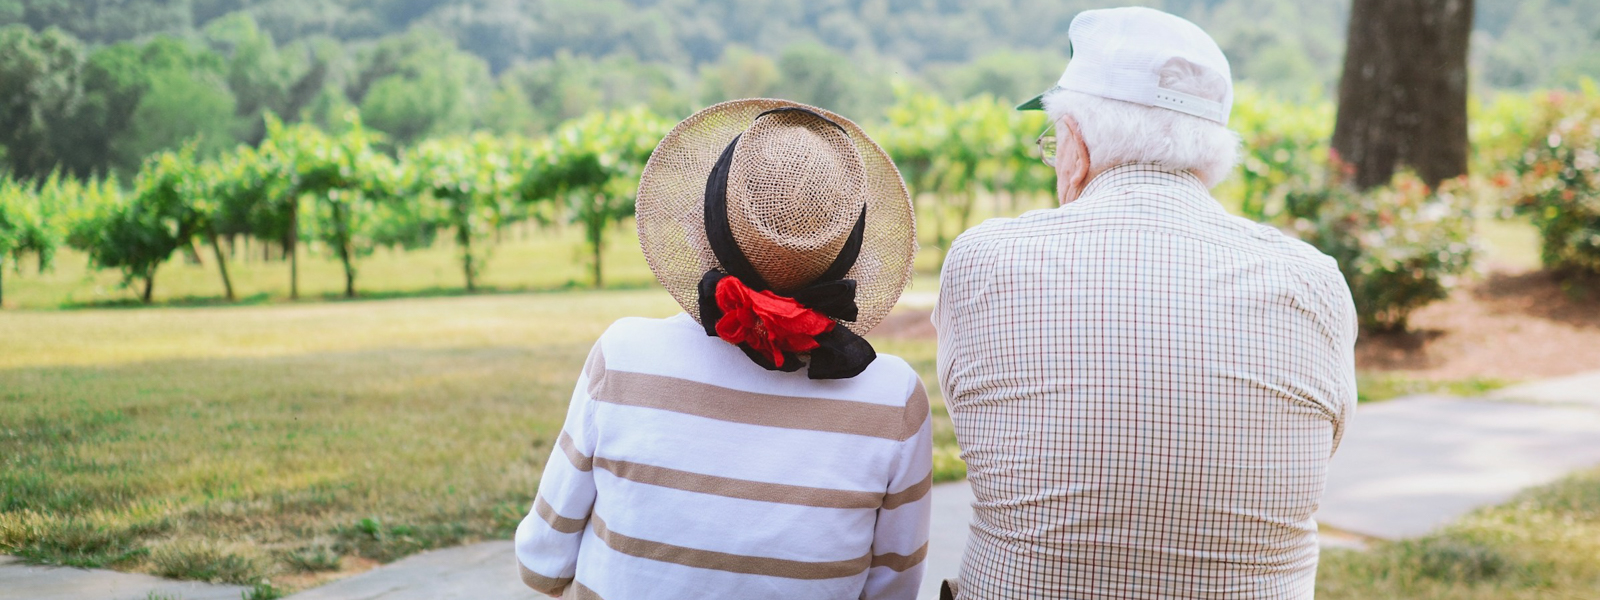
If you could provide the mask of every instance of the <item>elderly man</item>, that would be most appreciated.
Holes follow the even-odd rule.
[[[934,322],[938,330],[940,379],[977,500],[955,596],[974,599],[1311,598],[1319,553],[1314,514],[1324,489],[1326,469],[1356,398],[1353,357],[1356,323],[1351,295],[1333,260],[1275,229],[1230,216],[1208,192],[1235,166],[1238,138],[1225,127],[1233,99],[1229,65],[1214,41],[1193,23],[1152,9],[1125,8],[1082,12],[1069,27],[1074,57],[1056,87],[1018,109],[1045,109],[1052,125],[1039,140],[1044,160],[1057,170],[1060,207],[987,222],[960,236],[948,252]]]

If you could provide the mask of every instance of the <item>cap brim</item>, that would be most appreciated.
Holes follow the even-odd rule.
[[[1044,110],[1043,99],[1046,94],[1043,93],[1023,103],[1016,106],[1016,110],[1021,111],[1040,111]]]

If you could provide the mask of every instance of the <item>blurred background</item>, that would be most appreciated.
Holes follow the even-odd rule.
[[[273,599],[424,550],[507,537],[528,507],[588,345],[617,317],[677,313],[638,252],[631,218],[638,173],[656,143],[676,121],[718,100],[768,95],[826,107],[861,123],[893,155],[916,199],[921,247],[913,283],[896,314],[870,336],[881,351],[904,356],[934,383],[932,308],[943,247],[979,220],[1053,206],[1054,178],[1034,149],[1045,118],[1010,108],[1052,85],[1067,62],[1067,24],[1096,1],[761,0],[0,0],[0,551],[30,562],[104,568],[244,586],[247,597]],[[1365,327],[1358,353],[1362,401],[1376,404],[1428,394],[1471,397],[1600,368],[1600,0],[1356,1],[1433,23],[1461,17],[1456,57],[1394,51],[1346,40],[1411,38],[1382,12],[1351,27],[1348,0],[1171,0],[1145,3],[1189,18],[1212,34],[1230,58],[1239,90],[1231,127],[1243,136],[1242,165],[1215,195],[1234,213],[1287,230],[1340,260]],[[1318,593],[1329,598],[1591,597],[1600,586],[1600,471],[1589,468],[1421,539],[1371,540],[1365,551],[1327,553]],[[1350,152],[1395,141],[1352,139],[1335,128],[1380,113],[1358,88],[1341,95],[1341,75],[1351,64],[1404,74],[1435,72],[1466,82],[1464,97],[1389,119],[1464,117],[1465,137],[1438,147],[1461,158],[1441,168],[1422,155],[1373,168]],[[951,482],[966,474],[941,402],[936,397],[937,478]]]

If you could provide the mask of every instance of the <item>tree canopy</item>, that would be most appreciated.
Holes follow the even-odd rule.
[[[663,116],[681,116],[704,104],[737,97],[780,96],[821,105],[863,122],[882,121],[900,83],[954,101],[988,95],[1012,103],[1050,85],[1066,60],[1065,32],[1073,16],[1099,0],[826,0],[804,3],[758,0],[0,0],[0,168],[35,179],[59,169],[79,177],[133,173],[147,155],[191,143],[202,159],[238,143],[261,144],[268,115],[334,128],[352,108],[393,146],[487,130],[534,135],[550,133],[562,122],[596,110],[620,110],[642,105]],[[1315,0],[1154,0],[1146,3],[1191,18],[1211,32],[1228,54],[1238,80],[1282,97],[1310,101],[1330,96],[1339,73],[1350,3]],[[1600,73],[1600,0],[1484,0],[1479,2],[1469,72],[1480,89],[1567,86]]]

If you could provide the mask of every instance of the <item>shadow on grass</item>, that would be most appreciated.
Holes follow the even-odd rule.
[[[633,281],[609,284],[598,289],[586,284],[571,281],[559,286],[481,286],[472,291],[451,287],[437,287],[408,290],[359,291],[354,298],[337,292],[301,296],[299,300],[259,293],[231,301],[219,296],[190,296],[167,299],[146,304],[135,298],[82,302],[63,302],[55,310],[128,309],[253,306],[323,302],[354,302],[380,300],[530,294],[543,294],[585,291],[630,291],[659,288],[655,281]]]

